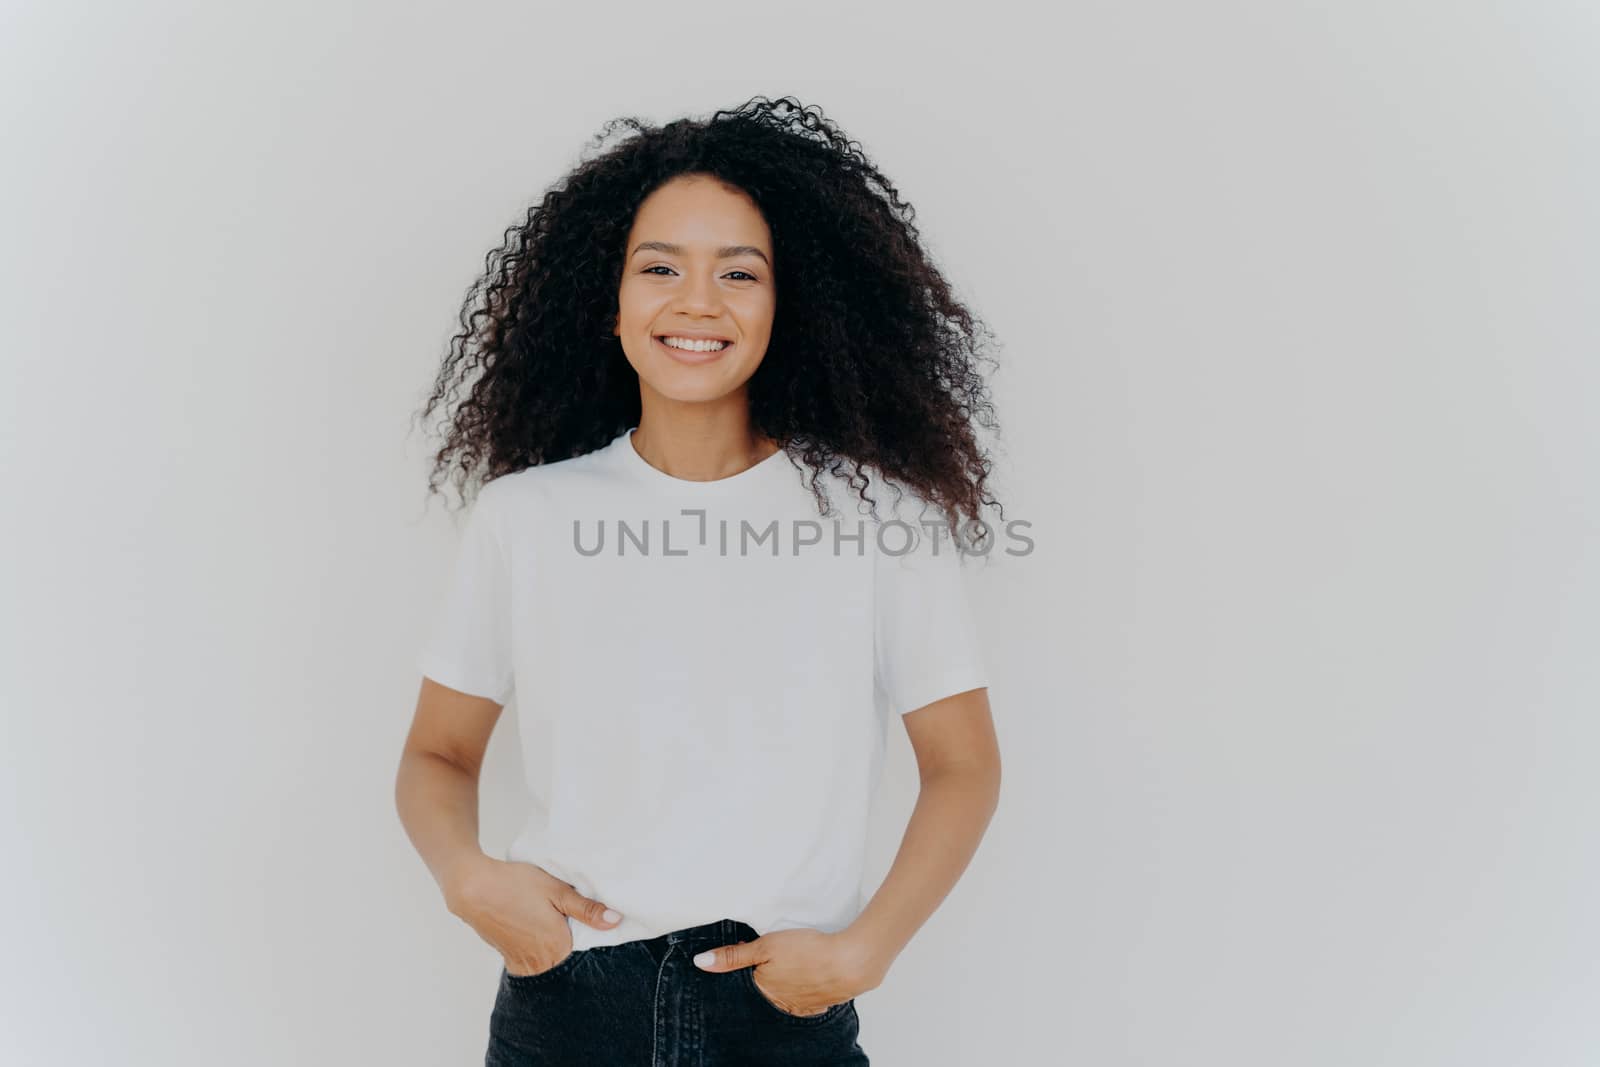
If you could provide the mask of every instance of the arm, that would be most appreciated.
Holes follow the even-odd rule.
[[[573,949],[566,915],[602,930],[614,927],[623,917],[533,864],[496,860],[484,853],[479,840],[478,797],[481,765],[490,737],[503,708],[493,700],[452,689],[424,676],[412,727],[403,751],[395,783],[396,806],[407,833],[438,885],[448,910],[466,923],[501,954],[511,973],[522,977],[548,969]]]
[[[405,743],[395,781],[395,803],[404,828],[439,887],[451,912],[467,875],[486,856],[480,847],[478,813],[479,773],[488,742],[503,707],[489,699],[460,692],[423,677],[411,730]]]
[[[863,987],[872,988],[880,984],[891,963],[952,889],[973,856],[998,803],[1001,768],[987,688],[978,688],[944,698],[902,716],[917,760],[921,784],[918,798],[890,871],[861,914],[840,934],[848,943]]]

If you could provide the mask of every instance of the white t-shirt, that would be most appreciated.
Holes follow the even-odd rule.
[[[842,477],[823,474],[834,514],[823,517],[801,471],[782,450],[730,478],[683,480],[652,467],[633,447],[631,428],[595,452],[497,477],[482,487],[467,517],[452,578],[418,663],[424,675],[451,688],[515,706],[532,809],[504,858],[537,865],[625,915],[619,926],[602,932],[570,918],[575,949],[626,942],[727,917],[745,921],[761,934],[796,926],[837,932],[860,914],[868,806],[879,778],[891,711],[903,714],[988,682],[965,590],[963,559],[939,513],[911,492],[873,480],[876,519]]]

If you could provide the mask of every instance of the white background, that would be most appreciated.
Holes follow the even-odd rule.
[[[423,493],[427,440],[410,426],[483,255],[612,115],[662,120],[790,92],[836,119],[898,183],[941,265],[1003,340],[998,457],[1007,516],[1032,522],[1033,555],[1000,561],[973,579],[1006,766],[1001,808],[969,874],[859,1009],[874,1065],[1562,1067],[1600,1061],[1596,744],[1600,744],[1600,466],[1594,427],[1600,343],[1600,33],[1592,6],[1575,2],[1091,3],[1028,12],[1018,3],[936,12],[920,6],[258,3],[6,4],[0,17],[0,304],[5,376],[0,1061],[10,1064],[463,1064],[480,1062],[500,958],[445,908],[393,811],[393,771],[419,686],[412,662],[455,544],[456,523]],[[521,812],[513,726],[494,736],[484,794],[484,847],[502,850]],[[875,879],[886,869],[915,788],[908,747],[899,731],[875,831]]]

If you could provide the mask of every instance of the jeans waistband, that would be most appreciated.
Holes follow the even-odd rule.
[[[725,918],[718,920],[669,932],[661,936],[660,940],[669,945],[684,944],[694,942],[709,942],[719,944],[727,944],[751,940],[758,936],[754,928],[739,920]]]

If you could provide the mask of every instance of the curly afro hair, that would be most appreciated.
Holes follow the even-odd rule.
[[[580,156],[579,165],[555,184],[487,256],[485,273],[470,287],[451,343],[421,417],[456,402],[427,484],[431,493],[453,470],[460,492],[507,473],[592,452],[640,421],[640,382],[612,331],[629,232],[638,207],[653,190],[681,174],[708,175],[749,195],[768,223],[779,279],[770,346],[746,386],[751,424],[807,467],[823,514],[829,509],[815,472],[839,475],[871,505],[869,470],[909,488],[940,511],[960,542],[964,524],[986,543],[989,463],[972,424],[998,430],[978,364],[988,329],[955,295],[918,240],[911,207],[863,152],[813,106],[758,96],[704,120],[678,119],[658,128],[630,116],[610,120]],[[632,132],[622,142],[596,152],[619,127]]]

